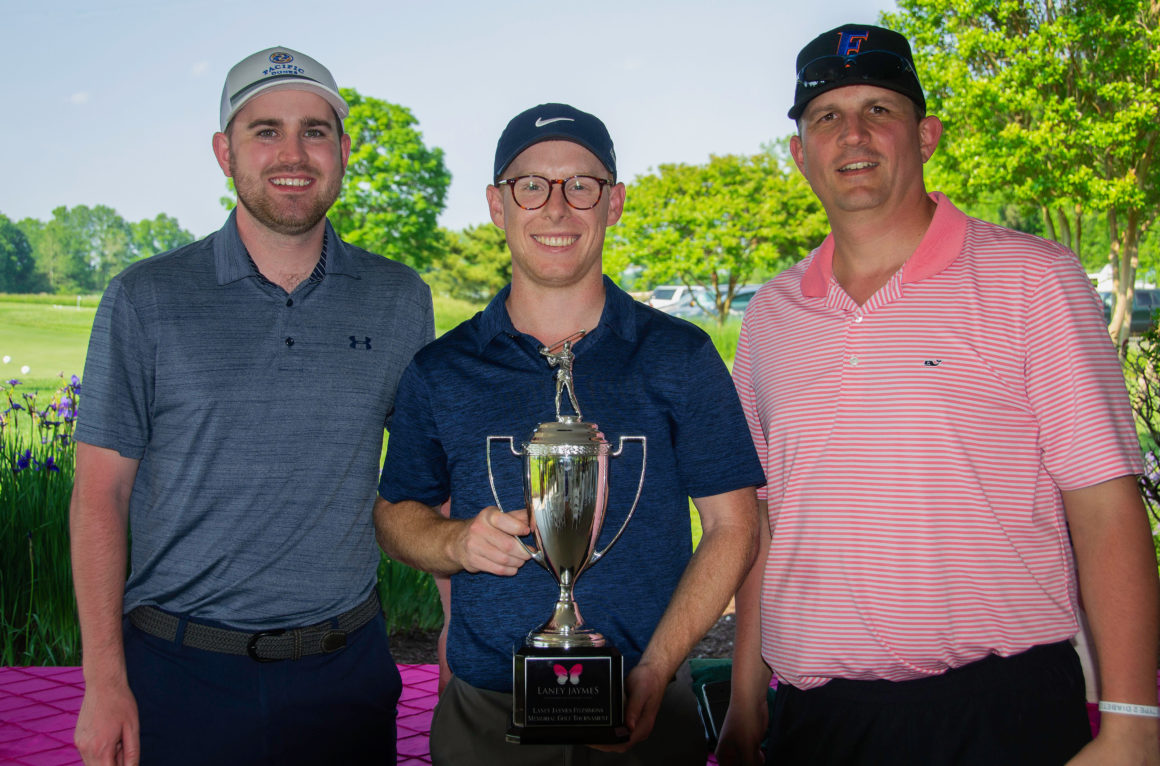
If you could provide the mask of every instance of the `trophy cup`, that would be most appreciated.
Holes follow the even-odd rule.
[[[560,591],[550,620],[530,632],[513,657],[513,715],[506,739],[513,743],[609,744],[627,741],[629,734],[624,722],[623,662],[620,652],[599,633],[583,622],[572,591],[578,577],[607,553],[622,535],[635,510],[643,485],[647,445],[645,436],[622,436],[615,452],[594,423],[583,422],[573,387],[571,343],[579,335],[540,351],[556,369],[556,421],[540,423],[519,452],[511,436],[488,436],[487,461],[493,496],[502,511],[491,464],[492,441],[507,441],[511,453],[523,459],[524,498],[535,549],[520,541],[529,555],[555,578]],[[622,453],[626,441],[640,441],[642,449],[641,473],[632,506],[617,533],[602,550],[595,550],[604,524],[608,497],[608,461]],[[566,392],[575,415],[561,415],[561,396]]]

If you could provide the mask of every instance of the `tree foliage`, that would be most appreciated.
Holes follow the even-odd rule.
[[[81,205],[70,208],[61,206],[54,208],[52,218],[47,222],[26,218],[16,224],[29,242],[35,266],[35,276],[20,292],[46,291],[53,292],[100,292],[117,273],[132,261],[190,243],[194,239],[191,233],[181,228],[176,219],[164,214],[134,223],[126,222],[113,208],[103,205],[91,207]]]
[[[605,271],[618,274],[633,265],[642,269],[640,278],[647,284],[676,283],[707,286],[712,305],[700,307],[724,323],[737,286],[768,277],[800,259],[822,240],[828,228],[823,210],[802,176],[788,162],[784,151],[773,148],[753,156],[714,156],[704,165],[664,164],[654,173],[636,177],[628,188],[625,211],[619,226],[609,230],[611,247],[605,251]]]
[[[37,278],[31,244],[23,231],[7,217],[0,213],[0,292],[20,293],[33,291],[37,285]]]
[[[348,242],[423,270],[440,252],[437,218],[443,209],[451,176],[445,165],[442,148],[427,148],[417,127],[418,121],[407,108],[374,98],[361,96],[356,90],[344,88],[340,91],[352,109],[344,125],[352,141],[352,150],[341,195],[328,215],[337,232]]]
[[[194,242],[194,237],[189,231],[182,229],[176,218],[161,213],[153,219],[146,219],[130,224],[132,246],[135,258],[141,258],[175,249]]]
[[[1160,126],[1160,24],[1160,3],[1145,0],[899,0],[900,14],[886,16],[887,24],[904,32],[911,40],[930,99],[930,111],[942,117],[947,127],[936,161],[947,171],[939,177],[950,182],[948,191],[971,201],[992,193],[1019,207],[1039,210],[1046,235],[1082,252],[1087,222],[1098,212],[1107,227],[1108,258],[1113,264],[1118,299],[1110,330],[1121,342],[1126,340],[1140,245],[1160,211],[1160,174],[1155,157]]]
[[[441,231],[443,248],[432,264],[432,269],[426,276],[428,282],[436,292],[469,301],[480,302],[488,300],[511,281],[511,259],[503,230],[489,223],[470,226],[461,231]]]

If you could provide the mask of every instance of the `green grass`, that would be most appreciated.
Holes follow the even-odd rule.
[[[61,373],[66,381],[72,375],[82,373],[98,297],[82,297],[78,309],[76,297],[50,296],[20,296],[0,295],[0,380],[19,379],[24,390],[55,390],[61,383]]]

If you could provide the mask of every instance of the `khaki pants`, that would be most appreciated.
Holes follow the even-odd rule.
[[[475,688],[454,677],[444,691],[433,715],[430,736],[432,766],[660,766],[705,766],[708,751],[686,663],[667,688],[650,737],[626,753],[607,753],[579,745],[516,745],[505,742],[512,706],[512,695]]]

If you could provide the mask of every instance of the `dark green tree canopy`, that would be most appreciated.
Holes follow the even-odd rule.
[[[31,244],[23,231],[7,217],[0,213],[0,292],[31,292],[37,289],[38,282]]]
[[[442,231],[443,249],[432,264],[432,268],[425,277],[434,290],[460,299],[477,302],[487,301],[511,281],[511,258],[506,242],[504,231],[490,223],[469,226],[461,231]]]

